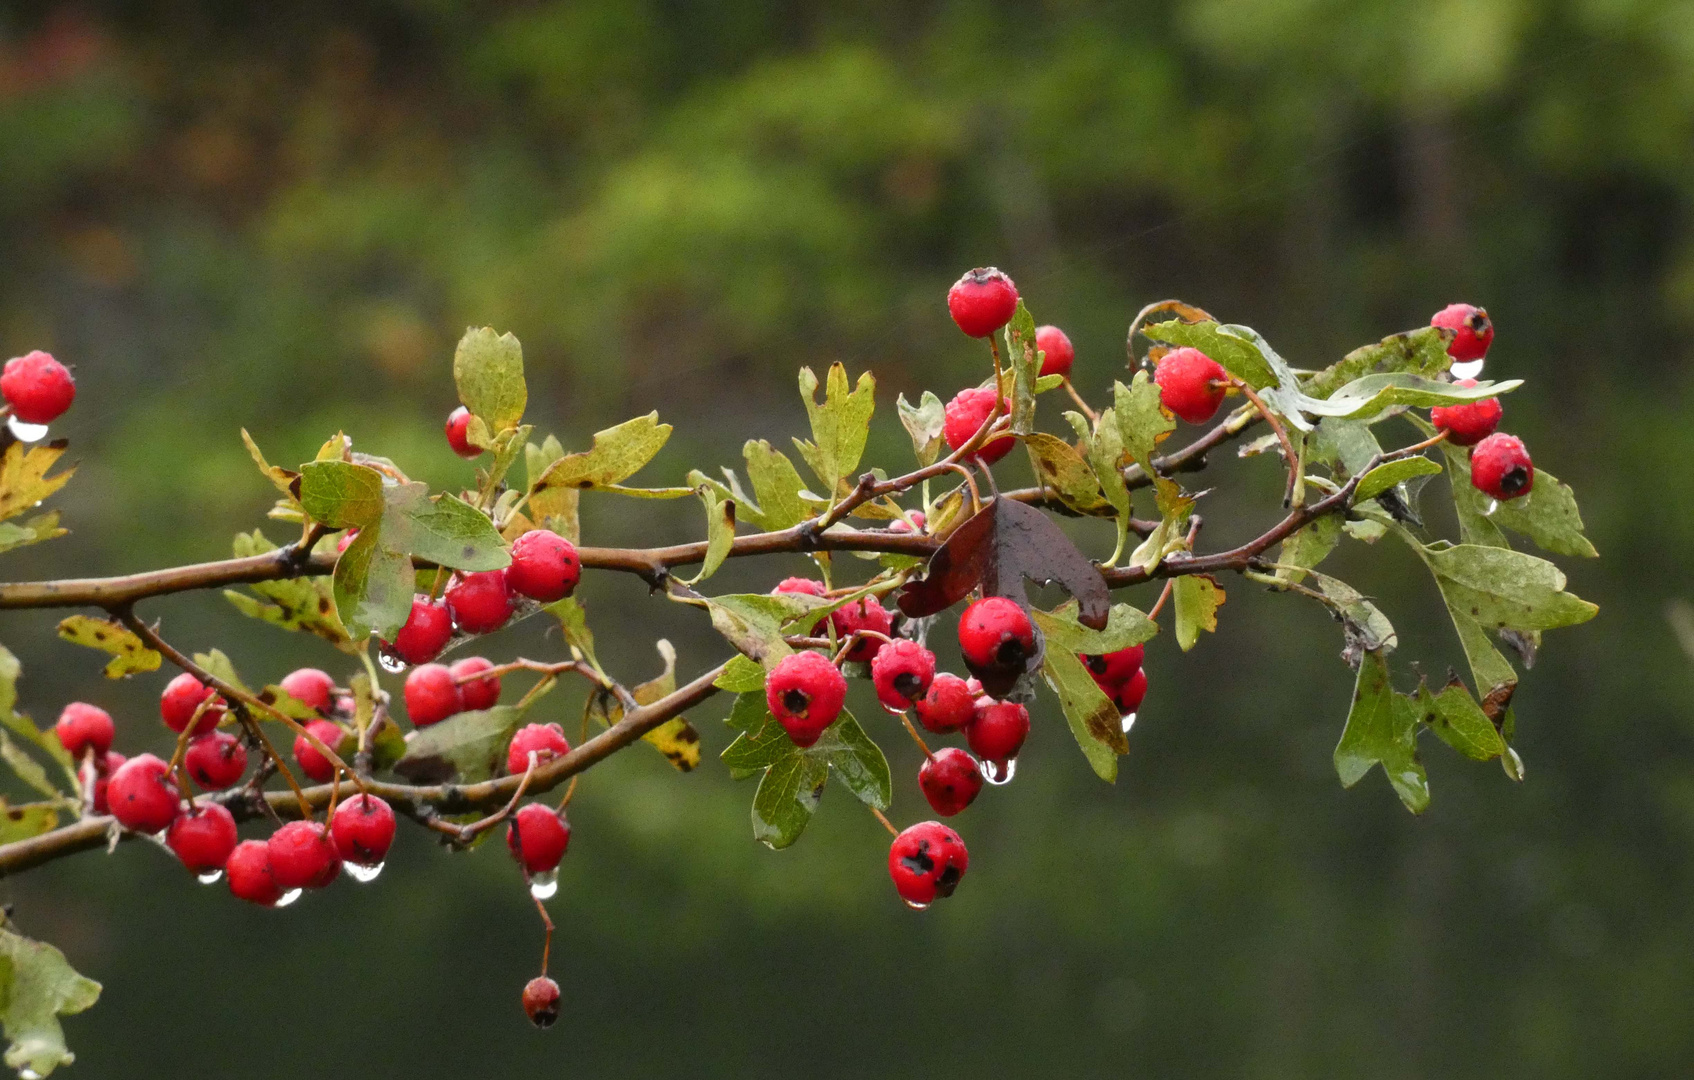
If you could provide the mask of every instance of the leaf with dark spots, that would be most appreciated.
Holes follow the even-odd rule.
[[[911,619],[939,613],[965,597],[979,584],[985,596],[1005,596],[1028,608],[1025,579],[1062,586],[1078,603],[1078,622],[1096,631],[1106,627],[1110,612],[1110,594],[1097,567],[1085,557],[1064,532],[1038,509],[1012,500],[996,498],[957,529],[931,559],[925,578],[905,585],[898,606]]]

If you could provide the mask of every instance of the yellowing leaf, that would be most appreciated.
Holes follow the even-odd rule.
[[[643,736],[644,741],[659,750],[674,767],[687,773],[699,765],[701,757],[700,737],[697,731],[683,715],[672,718]],[[676,690],[675,672],[676,652],[668,640],[660,639],[655,645],[665,664],[661,674],[632,688],[631,694],[639,705],[650,705]],[[586,708],[589,717],[608,727],[622,720],[624,709],[611,691],[600,689],[590,695]]]
[[[13,442],[0,459],[0,521],[4,521],[32,508],[62,488],[74,474],[76,467],[72,466],[51,477],[46,475],[65,452],[67,443],[61,439],[50,443],[34,446],[26,451],[22,442]]]
[[[467,329],[455,351],[453,371],[460,399],[473,415],[483,420],[491,435],[515,426],[521,421],[527,402],[527,395],[521,345],[512,333],[497,334],[491,327]]]
[[[247,430],[242,427],[241,432],[242,439],[251,457],[261,472],[289,502],[294,502],[292,484],[299,477],[299,473],[269,464],[265,457]]]
[[[121,678],[131,674],[156,670],[161,666],[162,658],[158,652],[146,646],[139,637],[127,628],[115,622],[80,614],[67,617],[58,624],[58,635],[67,641],[112,654],[113,658],[104,669],[106,676],[112,679]]]
[[[825,401],[820,405],[815,398],[819,380],[810,368],[802,368],[799,377],[799,387],[811,424],[813,440],[809,442],[796,438],[794,442],[802,457],[822,483],[824,494],[833,493],[842,479],[849,477],[858,467],[867,439],[874,406],[875,379],[870,372],[863,372],[851,393],[845,366],[836,362],[828,370]]]
[[[633,475],[648,463],[666,443],[672,430],[671,425],[659,423],[657,411],[595,433],[590,451],[564,455],[546,468],[537,484],[544,488],[590,489],[612,487]]]
[[[45,1078],[61,1065],[71,1064],[76,1058],[67,1048],[58,1016],[81,1013],[98,1001],[101,985],[78,974],[56,947],[24,937],[10,929],[0,929],[0,1023],[10,1044],[3,1058],[7,1066]]]
[[[0,553],[65,535],[68,530],[59,527],[60,513],[55,510],[29,518],[24,523],[0,522]]]
[[[1217,625],[1216,610],[1225,602],[1226,594],[1211,578],[1203,575],[1187,575],[1176,578],[1173,595],[1175,611],[1177,641],[1183,651],[1189,651],[1197,641],[1200,630],[1215,632]]]

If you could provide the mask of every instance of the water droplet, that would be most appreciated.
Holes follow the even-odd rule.
[[[358,864],[350,861],[343,862],[343,868],[347,875],[357,882],[362,883],[368,883],[373,881],[381,874],[385,864],[381,862],[373,865]]]
[[[558,891],[557,869],[543,873],[528,875],[529,889],[531,896],[538,900],[547,900],[554,896]]]
[[[1476,378],[1481,372],[1484,365],[1483,359],[1465,362],[1455,362],[1450,365],[1450,371],[1454,378],[1458,380]]]
[[[222,879],[224,872],[220,869],[200,873],[196,876],[196,880],[201,884],[206,885],[211,885],[216,883]]]
[[[1482,512],[1484,517],[1493,515],[1499,507],[1499,500],[1490,499]]]
[[[1015,775],[1017,762],[1015,758],[1002,762],[998,762],[990,760],[982,762],[982,770],[989,783],[997,786],[1009,783]]]
[[[48,425],[32,424],[21,421],[15,416],[8,417],[8,426],[13,435],[19,440],[26,443],[38,441],[46,436],[49,430]]]
[[[406,663],[398,657],[386,652],[379,652],[379,665],[387,672],[396,674],[406,670]]]
[[[298,900],[302,894],[302,889],[296,888],[281,895],[273,906],[280,909],[288,906]]]
[[[1126,734],[1130,732],[1137,718],[1137,713],[1133,711],[1121,716],[1122,732]]]
[[[20,1080],[42,1080],[42,1074],[26,1066],[19,1071]]]
[[[930,905],[927,903],[922,903],[910,900],[902,900],[910,909],[917,911],[922,911],[927,909]]]

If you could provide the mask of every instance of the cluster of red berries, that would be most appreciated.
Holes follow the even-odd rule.
[[[1137,712],[1146,694],[1148,682],[1143,666],[1144,645],[1134,645],[1115,652],[1083,656],[1085,665],[1094,681],[1111,699],[1121,715],[1127,718]]]
[[[446,648],[455,630],[468,634],[488,634],[504,626],[516,610],[521,597],[546,604],[571,596],[580,578],[581,565],[574,545],[568,539],[548,530],[538,529],[521,534],[511,545],[511,566],[497,570],[455,574],[439,602],[422,593],[415,597],[407,620],[385,648],[408,664],[428,664]]]
[[[33,424],[48,424],[64,413],[75,399],[75,382],[68,368],[47,352],[36,350],[8,360],[0,372],[0,391],[12,413],[18,420]]]

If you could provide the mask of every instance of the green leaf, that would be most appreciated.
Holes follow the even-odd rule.
[[[431,500],[426,484],[414,483],[389,487],[379,535],[381,545],[392,554],[406,554],[453,569],[476,572],[500,569],[510,565],[511,558],[504,542],[490,518],[455,495],[443,493]]]
[[[577,651],[598,671],[600,666],[595,654],[594,637],[587,623],[586,611],[580,602],[573,598],[566,598],[545,606],[544,610],[552,614],[559,620],[568,646]]]
[[[1052,488],[1066,505],[1081,513],[1087,513],[1106,504],[1100,493],[1100,486],[1091,467],[1071,445],[1060,438],[1044,432],[1036,432],[1026,436],[1024,442],[1029,452],[1038,483]]]
[[[38,1077],[46,1077],[61,1065],[69,1065],[76,1059],[67,1047],[58,1017],[80,1013],[96,1003],[103,987],[75,971],[56,947],[24,937],[10,929],[0,929],[0,1024],[9,1043],[4,1059],[6,1065],[23,1073],[26,1069]]]
[[[659,423],[656,411],[595,433],[590,450],[560,457],[545,469],[538,483],[543,488],[589,489],[613,487],[636,473],[653,459],[667,442],[672,430],[671,425]]]
[[[51,477],[46,475],[64,454],[67,444],[63,439],[27,448],[20,442],[12,442],[0,457],[0,521],[8,520],[32,508],[62,488],[76,472],[76,466],[72,466]]]
[[[492,328],[469,328],[456,347],[453,372],[460,400],[475,416],[481,418],[494,435],[521,422],[527,403],[527,395],[521,345],[512,333],[496,334]]]
[[[49,798],[59,798],[63,795],[48,778],[45,768],[12,740],[5,730],[0,730],[0,757],[24,783]]]
[[[1203,575],[1186,575],[1176,578],[1173,593],[1177,641],[1183,651],[1189,651],[1196,644],[1200,631],[1215,632],[1217,625],[1216,610],[1225,602],[1226,594],[1210,577]]]
[[[322,719],[322,715],[310,705],[291,695],[278,684],[267,684],[255,695],[257,699],[291,718],[304,722]],[[261,711],[260,716],[265,716]]]
[[[58,808],[53,803],[34,803],[15,806],[9,805],[5,798],[0,798],[0,844],[8,844],[40,835],[57,827],[59,820]]]
[[[733,693],[742,694],[757,691],[762,695],[767,673],[764,667],[755,661],[743,655],[739,654],[731,658],[724,670],[714,682],[714,686]]]
[[[1398,646],[1396,631],[1383,613],[1353,587],[1338,579],[1315,571],[1308,571],[1316,588],[1343,624],[1347,642],[1346,656],[1350,660],[1362,651],[1390,652]]]
[[[387,550],[380,542],[380,527],[371,526],[362,529],[338,559],[334,571],[332,592],[338,617],[352,639],[361,642],[373,633],[389,641],[408,618],[415,593],[415,578],[410,558]]]
[[[21,675],[21,665],[13,654],[0,645],[0,725],[32,744],[58,763],[74,789],[80,787],[76,764],[60,742],[56,732],[50,728],[43,732],[29,717],[15,711],[17,696],[16,684]]]
[[[1460,545],[1441,548],[1433,546],[1420,548],[1425,561],[1435,576],[1447,603],[1486,628],[1537,631],[1579,624],[1593,618],[1599,608],[1565,591],[1566,576],[1549,561],[1514,550],[1475,545]]]
[[[809,367],[800,369],[799,387],[811,424],[813,440],[808,442],[796,438],[794,442],[802,457],[822,483],[826,494],[833,494],[841,480],[851,475],[858,466],[868,437],[869,424],[874,411],[875,378],[868,371],[861,374],[856,387],[849,392],[849,380],[844,366],[837,362],[828,369],[825,401],[821,405],[816,401],[817,377]]]
[[[1089,764],[1101,779],[1114,783],[1117,776],[1117,756],[1128,752],[1128,744],[1117,708],[1090,676],[1084,663],[1069,649],[1049,641],[1043,656],[1042,669],[1044,677],[1059,699],[1064,714],[1075,738]]]
[[[1427,326],[1415,330],[1392,335],[1375,344],[1361,347],[1349,353],[1341,360],[1309,379],[1302,388],[1307,395],[1318,399],[1326,398],[1343,386],[1366,375],[1399,372],[1432,377],[1447,370],[1451,361],[1446,351],[1448,338],[1439,328]]]
[[[1118,651],[1148,641],[1157,634],[1159,626],[1138,609],[1128,604],[1116,604],[1111,607],[1106,628],[1097,631],[1082,625],[1077,617],[1078,606],[1074,600],[1068,600],[1051,612],[1032,610],[1031,614],[1049,646],[1058,646],[1080,654],[1097,655]]]
[[[322,576],[251,583],[248,587],[258,598],[226,589],[224,594],[237,609],[247,616],[269,622],[286,630],[312,633],[348,653],[357,651],[336,613],[334,597],[330,580]],[[249,534],[237,533],[232,546],[236,558],[245,557],[277,550],[259,529]]]
[[[1300,409],[1315,415],[1365,419],[1397,406],[1426,408],[1475,401],[1511,392],[1522,385],[1522,381],[1480,382],[1470,387],[1406,373],[1385,373],[1364,376],[1344,386],[1326,399],[1320,400],[1301,395]]]
[[[1258,335],[1249,328],[1206,321],[1195,323],[1173,320],[1144,328],[1143,332],[1148,338],[1178,346],[1197,348],[1219,364],[1227,371],[1256,389],[1272,386],[1286,385],[1257,344]]]
[[[161,654],[145,645],[141,638],[126,627],[116,622],[80,614],[67,617],[57,625],[58,636],[73,643],[112,654],[113,658],[103,670],[107,678],[116,679],[136,673],[158,670],[162,662]]]
[[[1331,514],[1316,519],[1300,529],[1281,544],[1277,559],[1279,566],[1276,573],[1280,580],[1297,583],[1304,579],[1304,572],[1322,563],[1339,543],[1343,525],[1339,516]]]
[[[918,406],[913,408],[901,394],[897,399],[897,408],[902,425],[911,437],[915,454],[921,466],[931,465],[941,457],[945,444],[944,435],[945,405],[933,392],[925,390]]]
[[[1469,453],[1467,449],[1442,443],[1449,465],[1452,491],[1462,526],[1470,525],[1467,541],[1499,546],[1506,546],[1498,531],[1502,526],[1526,536],[1545,551],[1580,557],[1597,557],[1598,553],[1584,534],[1584,525],[1572,490],[1549,473],[1537,468],[1532,492],[1527,496],[1500,502],[1491,514],[1487,512],[1491,498],[1474,487],[1470,479]]]
[[[302,467],[299,501],[306,514],[330,529],[363,528],[373,525],[381,519],[385,505],[382,474],[373,468],[337,460],[308,462]]]
[[[733,703],[730,715],[725,718],[725,723],[732,728],[750,735],[760,732],[766,723],[774,719],[769,711],[763,687],[756,691],[751,690],[740,692]]]
[[[408,736],[406,753],[394,766],[395,773],[416,784],[452,783],[471,783],[490,778],[503,770],[508,744],[522,721],[523,711],[513,706],[496,706],[490,709],[461,712],[433,725],[416,730]]]
[[[761,594],[730,594],[705,599],[713,627],[742,653],[771,667],[793,651],[783,639],[782,625],[786,621],[804,613],[805,605],[792,602],[789,596],[768,596]]]
[[[192,658],[196,664],[212,676],[244,692],[250,692],[227,655],[219,649],[214,648],[204,653],[195,653]]]
[[[68,530],[59,527],[60,513],[55,510],[34,516],[22,523],[0,522],[0,553],[67,535]]]
[[[1414,476],[1433,475],[1441,472],[1440,466],[1424,456],[1412,456],[1383,464],[1373,469],[1363,477],[1355,490],[1354,503],[1362,502],[1375,497],[1395,487],[1402,482]]]
[[[1120,470],[1125,456],[1121,432],[1114,407],[1101,413],[1091,432],[1086,417],[1073,411],[1065,414],[1079,436],[1087,445],[1088,461],[1105,500],[1114,509],[1117,528],[1117,537],[1112,558],[1107,565],[1114,564],[1126,546],[1132,514],[1132,505],[1129,490]]]
[[[758,726],[740,735],[719,755],[735,780],[744,779],[774,765],[785,758],[800,753],[782,725],[771,716],[762,692],[743,694],[734,707],[728,722],[735,726],[756,721]]]
[[[1041,354],[1035,343],[1035,321],[1020,298],[1013,316],[1003,330],[1007,351],[1007,362],[1012,379],[1012,387],[1009,395],[1011,432],[1020,435],[1029,435],[1035,431],[1036,397],[1036,384],[1041,362]]]
[[[754,796],[751,815],[755,839],[774,849],[780,849],[792,844],[804,829],[819,804],[829,773],[829,766],[821,759],[796,752],[782,758],[767,769]]]
[[[526,512],[535,525],[557,533],[576,543],[581,539],[578,511],[581,491],[568,487],[537,487],[548,466],[564,456],[563,448],[556,437],[549,435],[539,447],[532,443],[525,445],[528,500],[526,504]]]
[[[1176,421],[1162,410],[1159,390],[1145,371],[1138,371],[1128,388],[1120,382],[1115,384],[1113,413],[1119,429],[1121,446],[1141,467],[1148,476],[1156,475],[1151,465],[1151,459],[1159,444],[1175,430]]]
[[[1498,730],[1462,684],[1455,682],[1445,687],[1439,695],[1432,694],[1426,686],[1420,685],[1418,693],[1418,706],[1423,720],[1442,740],[1465,756],[1478,761],[1485,761],[1501,756],[1507,747]]]
[[[1372,767],[1380,763],[1397,795],[1412,813],[1422,813],[1429,805],[1427,776],[1416,751],[1418,712],[1414,699],[1393,692],[1385,659],[1380,652],[1365,652],[1360,665],[1353,700],[1344,731],[1334,753],[1335,766],[1344,788],[1354,786]]]
[[[883,751],[867,734],[849,711],[843,710],[840,716],[820,737],[817,743],[805,752],[810,756],[824,756],[835,776],[864,804],[886,812],[892,801],[892,781],[890,769]]]
[[[736,522],[736,502],[732,499],[726,499],[710,485],[703,485],[697,490],[705,508],[707,532],[707,549],[700,572],[685,583],[692,586],[712,576],[719,569],[733,547]]]
[[[812,516],[812,511],[799,496],[805,485],[792,461],[764,440],[748,440],[743,449],[749,479],[764,520],[763,526],[768,532],[786,529]]]

